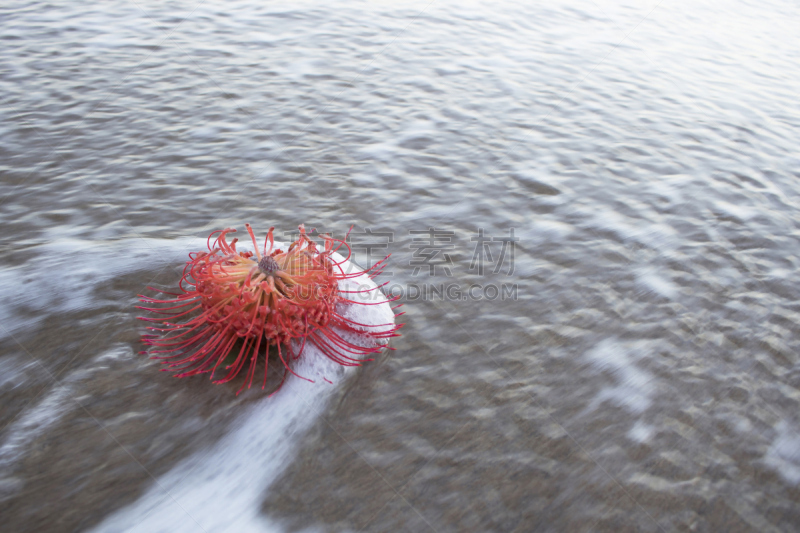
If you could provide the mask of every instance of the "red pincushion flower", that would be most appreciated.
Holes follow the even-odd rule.
[[[172,298],[158,299],[140,295],[141,301],[157,307],[139,307],[161,316],[143,319],[163,326],[147,328],[160,333],[144,335],[143,342],[155,348],[150,351],[154,358],[162,360],[179,378],[209,372],[213,380],[215,372],[232,353],[236,358],[223,367],[228,372],[214,383],[225,383],[235,378],[249,361],[246,378],[238,392],[251,385],[262,344],[267,361],[270,346],[275,346],[285,370],[293,374],[288,356],[296,339],[294,359],[300,356],[308,340],[330,359],[344,366],[359,366],[370,355],[381,351],[402,325],[389,324],[369,325],[352,321],[336,311],[341,304],[376,305],[344,298],[342,292],[366,292],[380,288],[374,287],[365,291],[341,291],[338,282],[362,276],[362,271],[346,273],[342,265],[350,258],[349,247],[344,241],[324,236],[325,248],[321,252],[300,225],[300,237],[285,250],[274,249],[273,228],[268,231],[262,252],[258,247],[251,225],[246,225],[256,253],[236,251],[237,238],[228,244],[226,237],[233,229],[218,230],[209,236],[208,252],[191,253],[179,285],[180,293],[166,293]],[[331,256],[344,245],[349,253],[344,260],[338,262]],[[385,264],[386,258],[366,271],[371,278],[377,275]],[[356,333],[358,342],[347,341],[340,332]],[[265,365],[263,389],[266,384],[267,370]]]

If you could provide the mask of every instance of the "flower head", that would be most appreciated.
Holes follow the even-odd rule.
[[[261,347],[266,361],[273,345],[284,367],[284,380],[287,372],[294,374],[289,364],[290,358],[300,358],[306,342],[311,342],[330,359],[344,366],[358,366],[370,356],[381,351],[402,325],[389,324],[369,325],[354,322],[336,311],[340,305],[375,305],[345,298],[338,282],[360,276],[362,272],[345,272],[343,265],[349,259],[349,247],[344,241],[324,236],[324,249],[320,250],[301,224],[299,238],[285,250],[275,247],[272,227],[268,231],[262,250],[258,245],[251,225],[245,224],[256,251],[236,251],[237,238],[228,243],[227,235],[237,230],[229,228],[212,233],[208,240],[208,252],[190,253],[177,293],[166,293],[170,298],[160,299],[140,295],[140,300],[150,306],[141,308],[158,315],[142,319],[161,325],[149,327],[154,333],[143,336],[143,342],[152,347],[149,354],[167,364],[165,370],[175,371],[178,378],[209,372],[212,380],[220,367],[225,374],[214,383],[224,383],[234,379],[245,367],[246,377],[239,391],[252,384]],[[385,263],[385,258],[366,272],[372,277],[380,273]],[[348,252],[344,260],[336,261],[333,256],[343,245]],[[353,342],[344,338],[342,332],[356,333],[358,340]],[[266,384],[267,368],[265,363],[263,388]]]

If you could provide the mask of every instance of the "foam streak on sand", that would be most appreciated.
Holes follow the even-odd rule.
[[[230,531],[267,532],[280,530],[279,526],[260,514],[260,506],[265,492],[288,465],[299,446],[299,440],[320,416],[337,387],[325,383],[323,376],[337,385],[353,370],[340,366],[327,358],[308,342],[294,371],[317,381],[313,384],[290,375],[280,392],[270,398],[266,397],[249,411],[230,432],[210,450],[203,450],[179,464],[155,483],[137,502],[111,515],[93,531],[98,532],[217,532]],[[394,324],[394,315],[390,305],[381,295],[377,297],[385,303],[368,306],[351,305],[343,312],[347,317],[365,324]],[[347,290],[376,285],[365,275],[340,283],[340,289]]]
[[[178,264],[187,255],[177,251],[196,249],[205,245],[205,239],[189,238],[174,240],[147,238],[136,238],[113,241],[94,241],[74,239],[60,239],[27,249],[36,256],[23,265],[0,268],[0,338],[38,326],[48,315],[77,312],[102,304],[102,298],[96,298],[94,293],[99,284],[133,272],[163,268],[172,263]]]
[[[77,386],[81,382],[92,379],[104,360],[126,357],[132,357],[132,350],[129,346],[119,345],[94,358],[90,367],[73,371],[57,382],[38,403],[25,409],[20,416],[11,423],[4,435],[5,439],[0,446],[0,474],[4,468],[13,468],[16,462],[28,452],[29,444],[42,435],[60,420],[65,413],[80,406],[79,402],[75,399]]]

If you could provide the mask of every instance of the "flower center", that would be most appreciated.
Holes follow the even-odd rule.
[[[272,257],[264,255],[258,263],[258,266],[261,271],[266,274],[271,274],[281,269],[277,263]]]

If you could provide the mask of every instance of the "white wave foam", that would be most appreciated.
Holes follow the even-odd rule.
[[[628,343],[624,344],[613,339],[607,339],[602,341],[585,355],[594,366],[601,371],[607,371],[616,377],[617,384],[612,387],[607,387],[600,391],[591,403],[588,409],[593,410],[605,401],[610,400],[614,403],[634,414],[641,414],[649,408],[652,402],[653,386],[653,376],[636,365],[636,361],[647,355],[650,349],[644,342]]]
[[[26,409],[8,428],[4,442],[0,447],[0,468],[12,467],[25,453],[28,445],[60,420],[62,416],[79,405],[74,399],[79,382],[89,378],[99,368],[91,368],[74,370],[54,385],[43,399],[35,405]],[[116,346],[95,358],[93,362],[101,362],[106,360],[133,356],[133,350],[128,346]]]
[[[676,284],[653,268],[643,268],[638,271],[636,275],[636,282],[644,291],[649,292],[668,299],[674,299],[679,295],[680,291]]]
[[[36,257],[22,265],[0,269],[0,335],[34,327],[51,314],[73,312],[89,308],[101,300],[93,295],[97,285],[123,275],[142,270],[158,270],[170,264],[180,265],[186,259],[188,251],[206,249],[205,239],[185,238],[174,240],[146,238],[135,238],[115,241],[91,241],[72,239],[61,239],[31,248]]]
[[[774,469],[788,483],[795,486],[800,485],[800,432],[785,421],[780,421],[775,428],[776,433],[775,438],[764,457],[765,464]]]
[[[22,457],[27,446],[51,426],[60,419],[62,415],[70,409],[69,399],[73,391],[71,384],[63,383],[54,387],[45,398],[36,405],[24,412],[9,428],[7,437],[0,448],[0,467],[4,468],[13,465]]]
[[[627,437],[637,443],[645,443],[649,441],[655,431],[655,427],[647,424],[638,419],[627,433]]]

